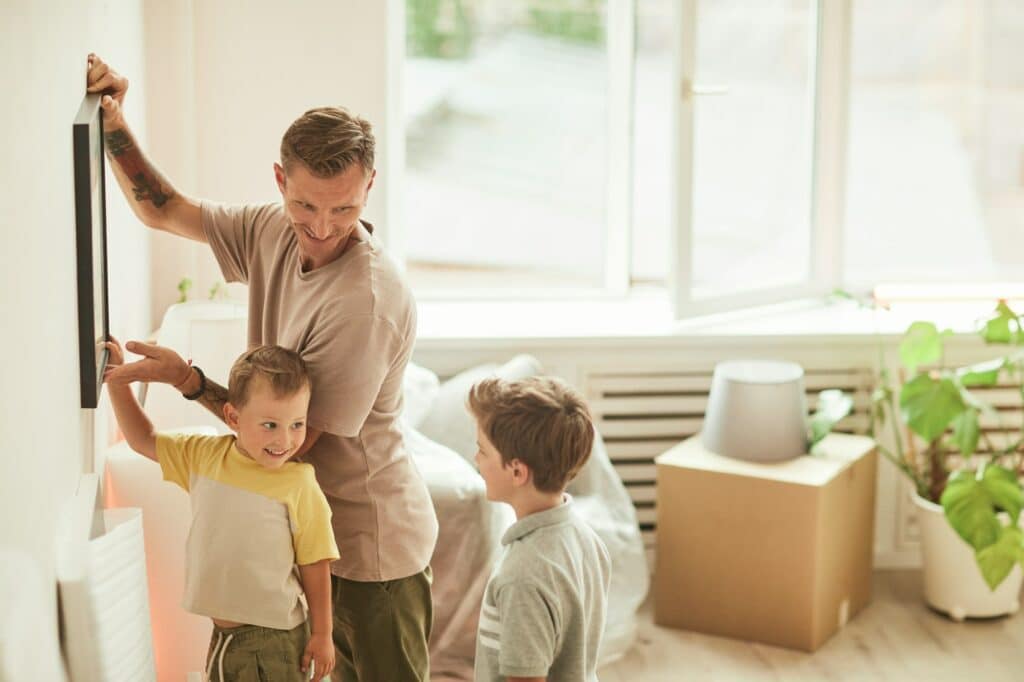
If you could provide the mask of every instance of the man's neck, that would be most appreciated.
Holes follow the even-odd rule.
[[[564,500],[563,492],[553,493],[549,493],[531,492],[508,502],[513,507],[518,521],[530,515],[550,510],[560,506]]]
[[[321,262],[316,261],[310,257],[300,257],[301,266],[302,272],[307,273],[330,264],[337,260],[357,241],[354,237],[354,232],[347,237],[344,245],[343,243],[337,252]]]

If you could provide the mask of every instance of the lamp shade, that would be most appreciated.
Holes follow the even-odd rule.
[[[803,370],[797,363],[766,360],[739,360],[718,363],[715,368],[702,431],[702,440],[706,448],[721,455],[751,461],[778,461],[800,456],[807,453],[807,412]]]

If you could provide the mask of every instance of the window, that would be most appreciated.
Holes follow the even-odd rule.
[[[502,290],[510,291],[601,290],[605,287],[609,207],[608,167],[609,133],[609,58],[605,24],[608,10],[605,0],[407,0],[404,93],[406,153],[404,246],[410,278],[417,289]]]
[[[406,154],[404,248],[412,281],[421,294],[442,289],[510,297],[579,293],[616,295],[647,286],[671,292],[679,317],[824,293],[835,286],[872,286],[884,281],[1005,281],[1024,277],[1024,249],[1018,248],[1024,222],[1024,65],[1024,6],[1014,0],[757,0],[406,0],[405,118]]]
[[[853,2],[849,140],[844,252],[847,280],[869,285],[879,281],[970,282],[1021,279],[1024,274],[1024,142],[1024,6],[1018,0],[906,0],[897,4],[880,0],[858,0]]]

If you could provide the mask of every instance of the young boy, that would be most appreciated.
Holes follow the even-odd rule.
[[[186,582],[183,606],[191,612],[212,618],[214,627],[206,666],[210,682],[321,679],[332,671],[336,654],[333,643],[329,565],[339,556],[331,526],[330,509],[309,464],[289,462],[303,443],[311,384],[304,362],[295,352],[276,346],[262,346],[246,352],[234,364],[230,373],[225,422],[237,435],[217,436],[175,436],[156,433],[126,384],[107,384],[115,415],[130,447],[160,464],[165,480],[178,484],[191,494],[192,523],[186,548]],[[111,367],[124,363],[120,345],[114,340],[107,344]],[[304,591],[309,613],[308,625],[300,598]]]
[[[476,681],[553,680],[559,682],[587,682],[595,680],[601,635],[604,627],[610,575],[610,556],[598,536],[572,512],[572,501],[565,489],[589,457],[595,433],[586,404],[579,394],[556,379],[537,377],[513,382],[487,378],[470,389],[469,407],[477,422],[477,465],[485,482],[488,499],[511,504],[518,519],[503,536],[504,553],[495,566],[485,592],[479,624],[475,669]]]

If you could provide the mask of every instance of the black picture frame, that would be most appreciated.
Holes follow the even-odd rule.
[[[86,94],[73,123],[73,146],[77,258],[77,282],[81,408],[95,408],[98,404],[108,353],[104,344],[109,337],[106,210],[105,193],[105,166],[102,113],[99,94]]]

